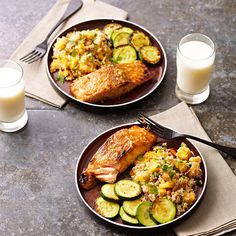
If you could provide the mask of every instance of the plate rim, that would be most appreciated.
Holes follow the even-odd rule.
[[[138,102],[143,99],[145,98],[155,91],[159,86],[163,80],[166,74],[167,68],[167,58],[165,50],[163,46],[159,40],[154,34],[144,27],[138,24],[128,20],[113,18],[93,18],[88,20],[82,21],[76,24],[74,24],[59,32],[52,40],[48,47],[45,63],[47,75],[49,79],[53,84],[56,88],[58,90],[66,97],[71,99],[76,102],[86,105],[99,108],[113,108],[127,106],[134,103]],[[145,31],[152,36],[162,50],[165,63],[164,67],[163,72],[160,79],[155,85],[152,89],[142,96],[136,99],[132,100],[128,102],[117,104],[106,104],[108,105],[90,103],[79,100],[69,94],[59,87],[53,79],[49,70],[48,62],[49,58],[49,52],[52,47],[55,40],[63,33],[71,28],[72,28],[80,24],[82,24],[93,21],[97,21],[97,20],[101,21],[105,20],[112,21],[118,21],[130,24],[140,28],[144,31]]]
[[[130,122],[132,123],[127,123],[112,127],[100,133],[87,144],[80,154],[78,159],[76,163],[75,172],[75,183],[77,191],[79,195],[80,199],[89,210],[101,219],[103,219],[103,220],[119,227],[122,227],[130,229],[138,229],[142,230],[149,229],[156,229],[163,228],[170,225],[176,224],[180,221],[184,219],[188,214],[191,214],[194,209],[200,202],[203,198],[204,193],[205,193],[208,180],[208,172],[206,162],[203,155],[202,154],[197,146],[187,138],[186,138],[194,147],[200,155],[203,163],[205,177],[204,180],[204,184],[201,192],[198,198],[190,208],[180,216],[169,222],[163,224],[159,224],[154,226],[134,226],[126,224],[121,224],[117,222],[115,222],[110,219],[104,217],[100,215],[87,203],[82,195],[81,190],[80,190],[77,176],[78,168],[81,159],[84,153],[91,144],[98,138],[106,133],[118,128],[120,129],[123,127],[135,125],[141,125],[137,122]]]

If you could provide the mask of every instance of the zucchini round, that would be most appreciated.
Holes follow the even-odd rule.
[[[123,63],[129,63],[135,61],[137,59],[137,55],[135,50],[132,46],[128,45],[124,46],[121,46],[113,50],[113,62],[116,63],[120,64]]]
[[[124,201],[123,204],[123,208],[126,213],[132,216],[136,216],[137,209],[140,204],[142,203],[142,200],[140,199],[135,199],[137,200],[129,201]]]
[[[149,37],[144,34],[144,33],[140,31],[137,31],[133,32],[133,33],[131,37],[131,45],[137,50],[135,51],[139,51],[140,48],[144,46],[151,45],[151,43]]]
[[[111,36],[114,30],[116,30],[122,28],[122,25],[121,25],[117,23],[109,23],[111,24],[107,24],[103,29],[103,31],[106,36],[106,38],[110,40],[111,38]]]
[[[154,220],[155,220],[160,223],[165,223],[170,221],[174,219],[176,214],[176,208],[173,202],[170,200],[166,198],[160,198],[154,201],[150,211],[150,213]]]
[[[114,190],[115,184],[104,184],[101,188],[101,195],[104,199],[110,201],[108,200],[113,201],[118,201],[119,199],[120,198],[116,195]]]
[[[113,45],[115,48],[119,46],[126,45],[128,45],[129,44],[130,34],[125,32],[121,32],[117,34],[113,41]]]
[[[127,214],[126,213],[121,205],[119,213],[122,220],[128,223],[133,224],[139,224],[139,221],[134,217],[130,216]]]
[[[144,46],[140,48],[139,55],[140,59],[147,63],[154,64],[158,63],[159,62],[161,58],[161,54],[157,47],[151,46]]]
[[[121,27],[123,28],[120,28],[116,30],[114,30],[111,36],[111,38],[112,42],[113,42],[115,38],[119,33],[124,32],[129,34],[130,36],[133,32],[134,31],[130,28],[126,27]]]
[[[147,226],[153,226],[157,224],[152,220],[152,219],[150,215],[150,211],[152,204],[151,202],[143,202],[138,206],[137,211],[137,212],[136,216],[138,220],[142,225]]]
[[[115,192],[120,198],[127,199],[133,199],[137,197],[141,194],[142,190],[141,191],[141,186],[137,183],[131,180],[119,180],[115,185]]]
[[[95,204],[95,208],[96,212],[103,216],[107,218],[112,218],[116,216],[119,212],[119,208],[120,208],[119,204],[114,202],[110,202],[106,200],[101,197],[100,197],[96,199]]]

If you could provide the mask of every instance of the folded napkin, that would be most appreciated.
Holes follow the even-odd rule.
[[[205,194],[204,194],[203,199],[198,208],[189,218],[174,229],[176,234],[179,236],[194,236],[217,235],[221,235],[225,233],[236,229],[236,177],[230,168],[217,150],[201,143],[192,141],[198,147],[206,162],[208,171],[208,180]],[[180,132],[191,134],[210,141],[210,140],[192,109],[188,107],[185,103],[181,103],[176,106],[164,112],[152,117],[157,122],[172,128]]]
[[[12,54],[11,59],[19,63],[22,67],[24,71],[24,77],[26,89],[26,95],[33,98],[40,100],[53,106],[61,108],[66,102],[66,98],[58,94],[51,84],[48,78],[46,71],[46,55],[43,59],[28,65],[18,60],[27,53],[33,50],[34,47],[42,41],[43,41],[47,34],[60,18],[63,14],[70,0],[58,0],[49,12],[35,28],[31,32],[14,53]],[[59,32],[64,30],[69,27],[80,22],[96,18],[106,18],[127,19],[127,12],[115,7],[100,1],[83,0],[83,7],[76,13],[64,23],[60,25],[50,38],[51,41]]]

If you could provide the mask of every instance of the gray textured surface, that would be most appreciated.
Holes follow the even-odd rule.
[[[220,0],[203,1],[183,0],[179,1],[165,0],[152,1],[132,0],[107,0],[105,1],[129,11],[129,19],[147,28],[159,38],[167,52],[168,62],[168,69],[165,79],[159,88],[151,96],[127,110],[118,112],[113,111],[105,112],[86,111],[81,107],[71,103],[61,110],[56,109],[35,100],[27,98],[27,106],[29,117],[29,123],[22,131],[12,134],[0,133],[0,235],[107,235],[127,235],[126,233],[102,224],[93,217],[78,200],[74,180],[74,170],[77,159],[84,146],[94,137],[101,132],[116,125],[134,121],[139,111],[151,115],[163,111],[175,105],[179,102],[174,93],[176,69],[175,64],[176,45],[180,38],[190,32],[198,32],[205,33],[213,39],[217,47],[216,61],[210,96],[206,102],[193,108],[212,140],[219,143],[232,146],[236,146],[236,55],[236,14],[236,1]],[[0,0],[0,58],[8,58],[24,38],[48,11],[56,0],[33,1],[29,0],[17,1],[13,0]],[[226,160],[236,174],[236,161],[229,157],[225,156]],[[158,235],[173,235],[170,230]]]

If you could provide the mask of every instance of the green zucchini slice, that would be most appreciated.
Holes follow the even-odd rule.
[[[116,63],[120,64],[123,63],[129,63],[135,61],[137,58],[137,54],[135,50],[132,46],[128,45],[124,46],[121,46],[113,50],[113,62]]]
[[[124,45],[128,45],[129,44],[130,34],[125,32],[120,32],[122,33],[118,33],[115,38],[113,42],[113,45],[116,49],[116,47]]]
[[[144,34],[144,33],[140,31],[137,31],[133,32],[133,33],[131,37],[131,45],[137,50],[135,51],[139,51],[140,48],[144,46],[151,45],[151,43],[149,37]]]
[[[138,206],[137,211],[137,212],[136,216],[138,220],[142,225],[147,226],[153,226],[157,224],[152,220],[152,219],[150,215],[150,211],[152,204],[151,202],[143,202]]]
[[[124,201],[123,204],[123,208],[126,213],[132,216],[136,216],[137,209],[140,204],[142,203],[142,200],[140,199],[135,199],[137,200],[129,201]]]
[[[152,205],[150,213],[154,219],[155,220],[160,223],[165,223],[170,221],[174,219],[176,214],[176,208],[173,202],[170,200],[166,198],[160,198],[156,200],[155,200]]]
[[[109,23],[111,24],[107,24],[103,29],[104,34],[105,34],[107,39],[110,40],[111,38],[111,36],[114,30],[116,30],[122,28],[122,25],[121,25],[117,23]]]
[[[120,198],[127,199],[133,199],[137,197],[141,194],[142,190],[141,191],[141,186],[137,183],[131,180],[119,180],[115,185],[115,192]]]
[[[113,32],[111,36],[111,39],[113,43],[115,38],[119,33],[123,32],[128,33],[130,36],[133,32],[133,30],[131,28],[127,27],[123,27],[121,28],[113,31]]]
[[[121,205],[119,213],[122,220],[128,223],[133,224],[139,224],[139,222],[136,218],[131,216],[127,214],[126,213],[124,210],[122,206]]]
[[[95,208],[96,212],[103,216],[107,218],[112,218],[116,216],[119,212],[119,208],[120,208],[119,204],[114,202],[110,202],[106,200],[101,197],[100,197],[96,199],[95,204]]]
[[[120,198],[116,195],[114,190],[115,184],[104,184],[101,188],[101,195],[104,199],[110,201],[108,200],[113,201],[118,201],[119,199]]]
[[[158,63],[159,62],[161,58],[161,54],[157,47],[151,46],[144,46],[142,47],[141,47],[139,52],[139,56],[141,60],[147,63],[154,64]]]

